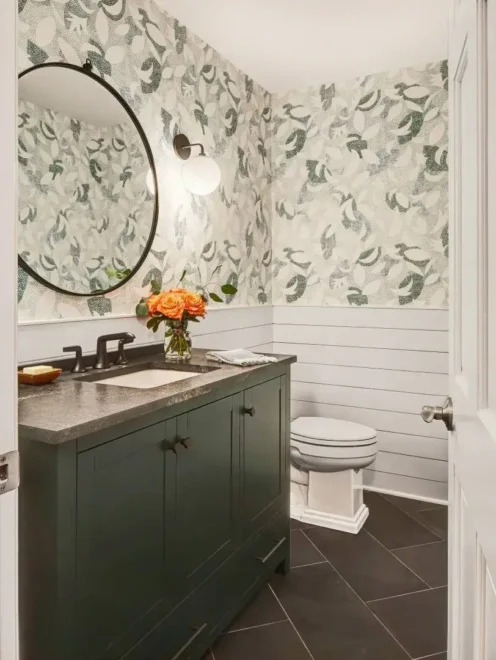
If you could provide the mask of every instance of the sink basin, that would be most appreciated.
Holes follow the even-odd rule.
[[[116,386],[143,389],[149,389],[162,386],[182,380],[194,377],[198,374],[172,370],[150,369],[142,371],[106,378],[102,384]]]
[[[138,389],[150,389],[166,385],[198,376],[202,374],[217,370],[217,367],[210,367],[201,365],[166,365],[162,362],[156,364],[150,363],[135,365],[131,365],[108,371],[96,371],[83,377],[77,378],[77,380],[89,382],[98,382],[105,385]]]

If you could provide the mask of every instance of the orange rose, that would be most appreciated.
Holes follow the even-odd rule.
[[[157,312],[157,306],[160,300],[162,294],[159,294],[155,295],[151,295],[146,301],[146,302],[149,312],[150,315]]]
[[[204,300],[201,295],[190,292],[186,292],[184,295],[184,302],[186,310],[191,316],[197,316],[204,317],[206,313],[206,304]]]
[[[181,319],[185,310],[185,303],[181,295],[171,291],[160,294],[160,299],[156,306],[156,311],[171,319],[177,320]]]

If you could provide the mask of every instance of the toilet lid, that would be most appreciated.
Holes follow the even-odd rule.
[[[294,420],[291,425],[291,437],[297,440],[312,444],[322,444],[326,442],[347,442],[354,443],[369,440],[376,438],[377,432],[375,429],[357,423],[325,417],[301,417]]]

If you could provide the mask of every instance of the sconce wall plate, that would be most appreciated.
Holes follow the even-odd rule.
[[[173,146],[175,153],[180,159],[184,160],[188,160],[191,155],[191,144],[187,136],[183,134],[179,134],[174,137]]]

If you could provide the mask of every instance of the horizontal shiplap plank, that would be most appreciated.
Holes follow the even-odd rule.
[[[292,366],[292,380],[310,383],[359,387],[367,389],[379,389],[431,395],[445,395],[448,391],[448,375],[373,369],[367,369],[352,367],[333,366],[301,363],[297,363]]]
[[[409,477],[398,475],[378,472],[373,470],[365,469],[363,472],[363,478],[364,488],[392,494],[399,496],[409,496],[413,498],[421,498],[430,501],[447,503],[448,495],[448,483],[432,481],[426,479]]]
[[[331,326],[361,327],[417,329],[426,330],[448,330],[449,316],[448,310],[393,308],[347,307],[334,307],[288,305],[274,307],[274,323],[297,325],[301,324]]]
[[[371,348],[335,346],[320,346],[280,342],[274,344],[274,352],[279,353],[296,355],[300,362],[344,366],[353,366],[367,368],[375,368],[448,374],[448,360],[448,353],[443,353],[403,350],[394,350]]]
[[[363,328],[328,326],[274,324],[274,342],[283,342],[318,345],[347,346],[358,346],[372,348],[383,348],[391,350],[403,349],[408,350],[443,352],[448,352],[448,333],[442,331],[371,328]]]
[[[272,343],[264,343],[266,344],[262,344],[253,346],[247,346],[246,348],[253,351],[253,352],[260,353],[273,353],[273,348]]]
[[[429,437],[425,437],[391,432],[379,431],[377,435],[378,445],[378,449],[385,452],[401,454],[408,456],[413,456],[448,461],[448,440],[444,439]]]
[[[229,307],[221,308],[217,308],[210,310],[205,318],[199,323],[194,323],[190,324],[193,336],[199,336],[216,332],[224,332],[249,327],[268,325],[272,325],[272,308],[268,306],[251,307],[229,309]]]
[[[193,342],[193,347],[200,348],[222,350],[227,350],[252,346],[271,344],[272,334],[272,325],[266,325],[212,333],[194,337]]]
[[[361,408],[348,407],[297,400],[292,397],[291,406],[291,415],[293,419],[302,416],[330,417],[355,422],[366,425],[380,431],[384,431],[437,438],[447,438],[447,432],[443,424],[426,424],[419,415]]]
[[[448,462],[444,461],[418,457],[414,457],[379,451],[375,462],[368,468],[385,473],[397,474],[402,476],[417,477],[421,474],[423,478],[433,481],[437,481],[446,483],[448,480]]]
[[[394,391],[389,391],[356,387],[344,387],[340,386],[300,382],[293,379],[292,388],[292,398],[301,400],[338,405],[371,408],[379,410],[411,413],[418,414],[427,401],[424,394],[417,394]],[[445,397],[441,395],[436,396],[431,394],[428,400],[429,405],[443,405]]]

